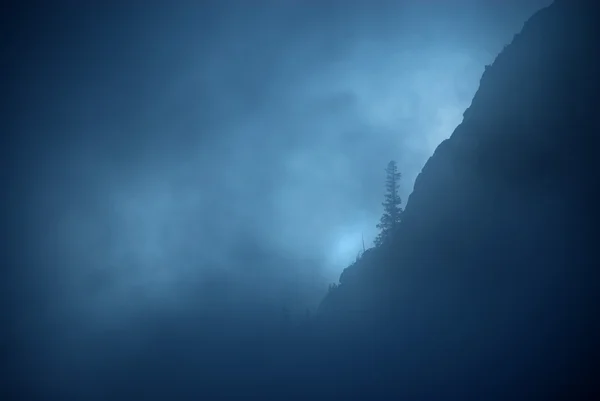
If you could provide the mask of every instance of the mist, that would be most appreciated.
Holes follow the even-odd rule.
[[[402,172],[401,195],[406,202],[418,173],[441,141],[450,136],[477,89],[482,72],[534,11],[550,3],[545,0],[489,2],[464,0],[455,2],[361,1],[164,2],[115,4],[66,2],[16,12],[8,29],[13,45],[5,52],[13,128],[7,159],[12,173],[10,219],[15,245],[10,251],[15,281],[13,303],[23,353],[52,365],[114,329],[127,330],[131,339],[125,349],[140,347],[148,325],[155,327],[169,319],[181,321],[200,312],[225,311],[235,317],[290,308],[296,317],[315,310],[330,283],[337,282],[341,271],[375,238],[381,209],[385,164],[394,158]],[[46,332],[41,342],[34,333]]]

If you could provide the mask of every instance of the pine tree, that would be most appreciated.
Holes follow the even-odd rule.
[[[386,193],[382,204],[384,208],[384,212],[377,227],[381,230],[375,241],[375,245],[378,246],[387,241],[390,235],[397,227],[401,220],[403,210],[401,206],[401,199],[398,192],[399,190],[399,182],[401,178],[401,173],[398,171],[396,162],[392,160],[388,164],[386,170]]]

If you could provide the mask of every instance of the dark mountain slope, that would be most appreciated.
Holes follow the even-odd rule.
[[[331,291],[321,305],[321,318],[355,325],[375,324],[379,332],[390,329],[406,362],[414,354],[413,376],[424,366],[421,378],[451,386],[460,386],[458,377],[474,382],[471,389],[508,395],[521,383],[521,396],[543,395],[574,399],[594,389],[598,364],[600,273],[600,254],[598,250],[600,146],[600,3],[560,0],[535,14],[483,74],[480,87],[454,134],[439,146],[418,177],[405,210],[403,223],[392,242],[371,252],[343,273],[340,286]]]

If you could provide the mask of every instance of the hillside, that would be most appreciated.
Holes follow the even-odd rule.
[[[391,243],[368,251],[359,262],[342,273],[339,286],[330,292],[321,304],[320,313],[324,320],[344,321],[363,326],[368,321],[404,337],[405,345],[417,340],[433,359],[419,360],[427,369],[421,372],[428,380],[449,383],[460,376],[476,382],[488,392],[492,386],[509,394],[516,382],[526,382],[529,396],[553,395],[573,399],[597,388],[593,386],[598,370],[598,319],[600,261],[595,234],[600,223],[598,212],[599,198],[600,70],[600,6],[592,2],[559,0],[532,16],[513,40],[485,70],[477,92],[462,121],[448,140],[442,142],[423,168],[407,203],[399,231]]]

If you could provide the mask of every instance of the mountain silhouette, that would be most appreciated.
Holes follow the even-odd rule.
[[[532,16],[482,75],[480,85],[461,123],[449,138],[440,144],[418,177],[393,240],[369,251],[341,274],[340,285],[332,289],[320,305],[319,317],[356,332],[387,333],[389,340],[383,348],[381,360],[399,360],[398,376],[404,365],[413,381],[446,391],[460,399],[598,399],[599,347],[600,255],[595,234],[600,224],[599,215],[600,69],[600,5],[585,1],[559,0]]]

